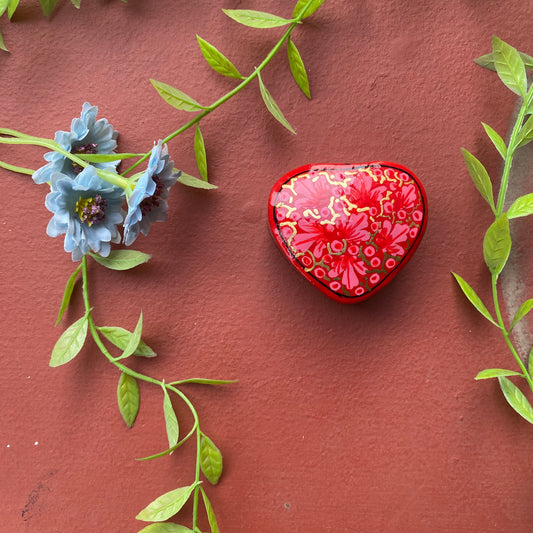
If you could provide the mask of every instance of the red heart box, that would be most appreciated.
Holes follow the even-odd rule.
[[[411,171],[399,164],[384,162],[372,162],[367,164],[349,165],[330,164],[301,166],[286,174],[274,185],[269,198],[269,224],[276,243],[295,268],[324,294],[341,303],[358,303],[368,298],[389,283],[405,265],[418,247],[427,224],[427,198],[422,185]]]

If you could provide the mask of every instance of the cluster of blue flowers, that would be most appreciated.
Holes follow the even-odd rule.
[[[49,152],[43,157],[49,162],[32,175],[36,184],[49,183],[51,189],[44,204],[54,214],[47,227],[47,234],[53,238],[65,234],[64,250],[72,255],[73,261],[79,261],[83,256],[91,251],[105,257],[109,255],[112,243],[124,242],[128,246],[134,242],[140,233],[147,234],[152,223],[165,220],[167,216],[167,201],[169,188],[175,184],[180,172],[175,172],[166,147],[159,141],[154,146],[146,169],[136,180],[132,180],[128,196],[124,189],[101,178],[98,174],[98,170],[116,173],[119,161],[96,163],[83,167],[58,152]],[[106,119],[96,119],[98,108],[85,102],[80,117],[72,120],[71,132],[57,131],[54,139],[64,150],[74,154],[112,154],[116,148],[118,134]],[[124,235],[122,239],[118,226],[123,223]],[[123,208],[127,195],[127,213]]]

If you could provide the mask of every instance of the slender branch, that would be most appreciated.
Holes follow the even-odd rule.
[[[525,99],[522,103],[521,107],[512,130],[505,159],[496,209],[495,216],[497,218],[502,215],[506,197],[512,163],[517,145],[517,138],[522,126],[529,102],[533,96],[533,84],[529,90]],[[491,280],[493,301],[497,319],[499,325],[506,343],[510,351],[520,368],[523,376],[528,383],[529,387],[533,390],[533,378],[529,373],[523,361],[510,338],[511,330],[505,327],[503,320],[499,302],[497,284],[498,278],[498,274],[493,274]]]
[[[497,203],[495,216],[498,217],[502,214],[509,180],[512,163],[516,146],[516,139],[522,125],[526,110],[525,103],[523,103],[520,110],[516,121],[513,128],[509,142],[507,154],[505,160]]]
[[[47,139],[29,136],[21,137],[6,137],[0,136],[0,144],[27,145],[31,145],[40,146],[56,152],[64,156],[80,166],[84,167],[91,166],[87,162],[64,149],[54,141]],[[100,169],[94,168],[99,177],[108,182],[125,190],[126,192],[131,191],[131,185],[128,180],[118,174]],[[5,129],[0,129],[0,134],[6,131]]]
[[[105,357],[118,369],[122,372],[142,381],[151,383],[160,387],[164,387],[178,396],[188,407],[193,417],[193,426],[187,435],[171,449],[161,453],[144,459],[149,459],[159,457],[171,452],[180,446],[196,433],[196,444],[197,448],[196,455],[195,478],[195,483],[200,482],[200,466],[201,462],[200,453],[200,438],[201,434],[198,415],[194,406],[187,396],[175,386],[156,379],[133,370],[117,361],[121,358],[116,358],[111,355],[101,340],[98,330],[91,316],[91,309],[89,299],[88,282],[87,261],[86,256],[83,256],[81,265],[82,271],[82,285],[83,299],[90,332],[96,344]],[[193,530],[196,531],[198,514],[198,492],[199,486],[194,488],[193,503]]]
[[[506,343],[521,370],[531,389],[533,390],[533,381],[522,360],[522,359],[516,350],[510,338],[510,336],[504,324],[500,307],[497,286],[497,276],[493,274],[491,282],[492,286],[492,292],[495,311],[498,322]]]
[[[201,459],[200,454],[201,450],[200,446],[201,440],[201,432],[199,427],[197,427],[196,434],[196,457],[195,480],[196,485],[194,489],[193,500],[193,531],[197,530],[198,503],[199,486],[198,482],[200,481],[200,469]]]
[[[204,110],[184,125],[163,139],[162,143],[166,143],[174,138],[199,122],[206,116],[233,97],[256,78],[260,73],[268,64],[289,37],[294,29],[300,22],[311,3],[311,0],[302,11],[299,16],[289,27],[281,38],[271,50],[260,64],[254,71],[232,90],[227,93]],[[149,151],[134,164],[121,174],[126,175],[137,167],[141,163],[150,157],[152,151]]]
[[[32,175],[35,171],[31,169],[26,168],[13,165],[10,164],[2,161],[0,161],[0,167],[1,167],[14,172],[28,175]]]
[[[512,162],[516,148],[517,148],[516,143],[517,137],[522,127],[527,110],[533,98],[533,83],[528,91],[525,99],[522,103],[521,107],[511,133],[504,165],[497,204],[496,217],[500,216],[502,214],[509,180]]]

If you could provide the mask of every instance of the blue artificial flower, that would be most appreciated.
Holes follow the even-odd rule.
[[[119,133],[108,123],[107,119],[96,120],[98,108],[86,102],[83,105],[80,117],[72,120],[70,132],[62,131],[57,131],[55,135],[55,141],[65,150],[74,154],[108,154],[113,153],[117,146],[116,140]],[[44,155],[44,159],[50,162],[33,173],[33,181],[38,184],[49,182],[53,173],[58,172],[71,176],[81,173],[82,167],[73,163],[70,159],[56,152],[49,152]],[[93,163],[95,167],[111,171],[115,171],[118,161],[103,163]]]
[[[125,212],[121,209],[124,199],[124,190],[111,184],[99,178],[94,167],[90,166],[84,169],[74,178],[58,172],[52,174],[50,180],[51,191],[46,197],[45,204],[47,209],[54,214],[47,227],[47,235],[54,237],[65,234],[64,248],[66,252],[71,253],[73,261],[78,261],[86,254],[91,251],[105,257],[109,255],[111,247],[110,242],[116,243],[120,242],[120,234],[117,227],[123,220]]]
[[[167,147],[163,145],[160,139],[154,146],[146,170],[141,176],[128,200],[128,211],[124,224],[124,243],[129,246],[134,242],[140,233],[147,235],[153,222],[161,222],[166,220],[168,205],[166,201],[168,197],[170,187],[175,184],[181,172],[173,173],[174,162],[169,160]]]

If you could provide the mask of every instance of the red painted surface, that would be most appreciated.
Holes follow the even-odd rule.
[[[533,53],[531,6],[522,1],[377,2],[326,2],[293,36],[307,67],[313,99],[308,102],[293,82],[283,52],[266,68],[262,79],[298,135],[292,137],[264,109],[257,86],[248,87],[202,122],[214,191],[200,192],[177,185],[170,192],[169,220],[135,243],[135,247],[154,256],[147,265],[124,274],[91,266],[91,288],[97,323],[133,328],[143,308],[145,339],[158,353],[157,359],[135,362],[135,367],[165,380],[192,377],[238,378],[239,383],[222,388],[186,388],[198,408],[203,429],[224,453],[225,471],[217,488],[207,487],[222,533],[349,532],[530,532],[533,526],[532,490],[533,429],[507,406],[494,382],[474,382],[478,370],[512,365],[501,336],[464,300],[449,271],[461,273],[489,302],[489,276],[483,263],[481,241],[492,217],[466,172],[459,147],[469,148],[494,175],[501,171],[500,158],[483,133],[482,120],[504,135],[517,101],[493,73],[476,66],[471,60],[489,51],[493,33],[529,54]],[[194,446],[185,446],[171,456],[147,463],[133,460],[166,448],[161,391],[141,384],[141,409],[135,426],[128,431],[115,404],[118,374],[90,344],[65,367],[48,368],[49,355],[64,326],[53,327],[65,282],[75,267],[59,240],[44,235],[50,214],[43,205],[47,187],[0,169],[1,257],[0,295],[2,352],[0,430],[2,530],[8,532],[136,532],[143,526],[133,517],[157,495],[192,481]],[[219,8],[251,8],[290,17],[292,6],[285,0],[109,1],[83,2],[80,12],[64,1],[48,21],[27,1],[11,23],[0,22],[11,55],[0,55],[1,125],[48,138],[68,125],[88,100],[119,130],[120,150],[144,152],[191,117],[170,108],[151,87],[149,77],[174,85],[205,104],[214,101],[236,84],[210,70],[197,47],[196,34],[213,43],[244,73],[250,73],[284,31],[244,29],[222,14]],[[373,161],[399,161],[414,171],[424,184],[431,209],[429,226],[418,251],[392,283],[362,305],[344,306],[325,298],[288,265],[269,235],[265,204],[273,184],[289,170],[313,161]],[[525,244],[504,277],[518,282],[504,287],[508,299],[528,291],[530,264],[530,220],[513,225],[513,237]],[[168,143],[177,168],[195,174],[192,130]],[[31,168],[42,165],[41,149],[0,146],[0,159]],[[532,147],[522,147],[516,181],[530,192]],[[78,290],[64,323],[76,320],[83,308]],[[184,432],[191,422],[185,407],[175,402]],[[525,350],[531,338],[524,333]]]
[[[293,266],[320,291],[340,303],[358,303],[365,300],[387,285],[401,270],[418,247],[427,224],[427,199],[421,183],[407,168],[393,163],[373,162],[361,165],[307,165],[289,172],[274,185],[269,198],[268,213],[270,228],[276,242]]]

